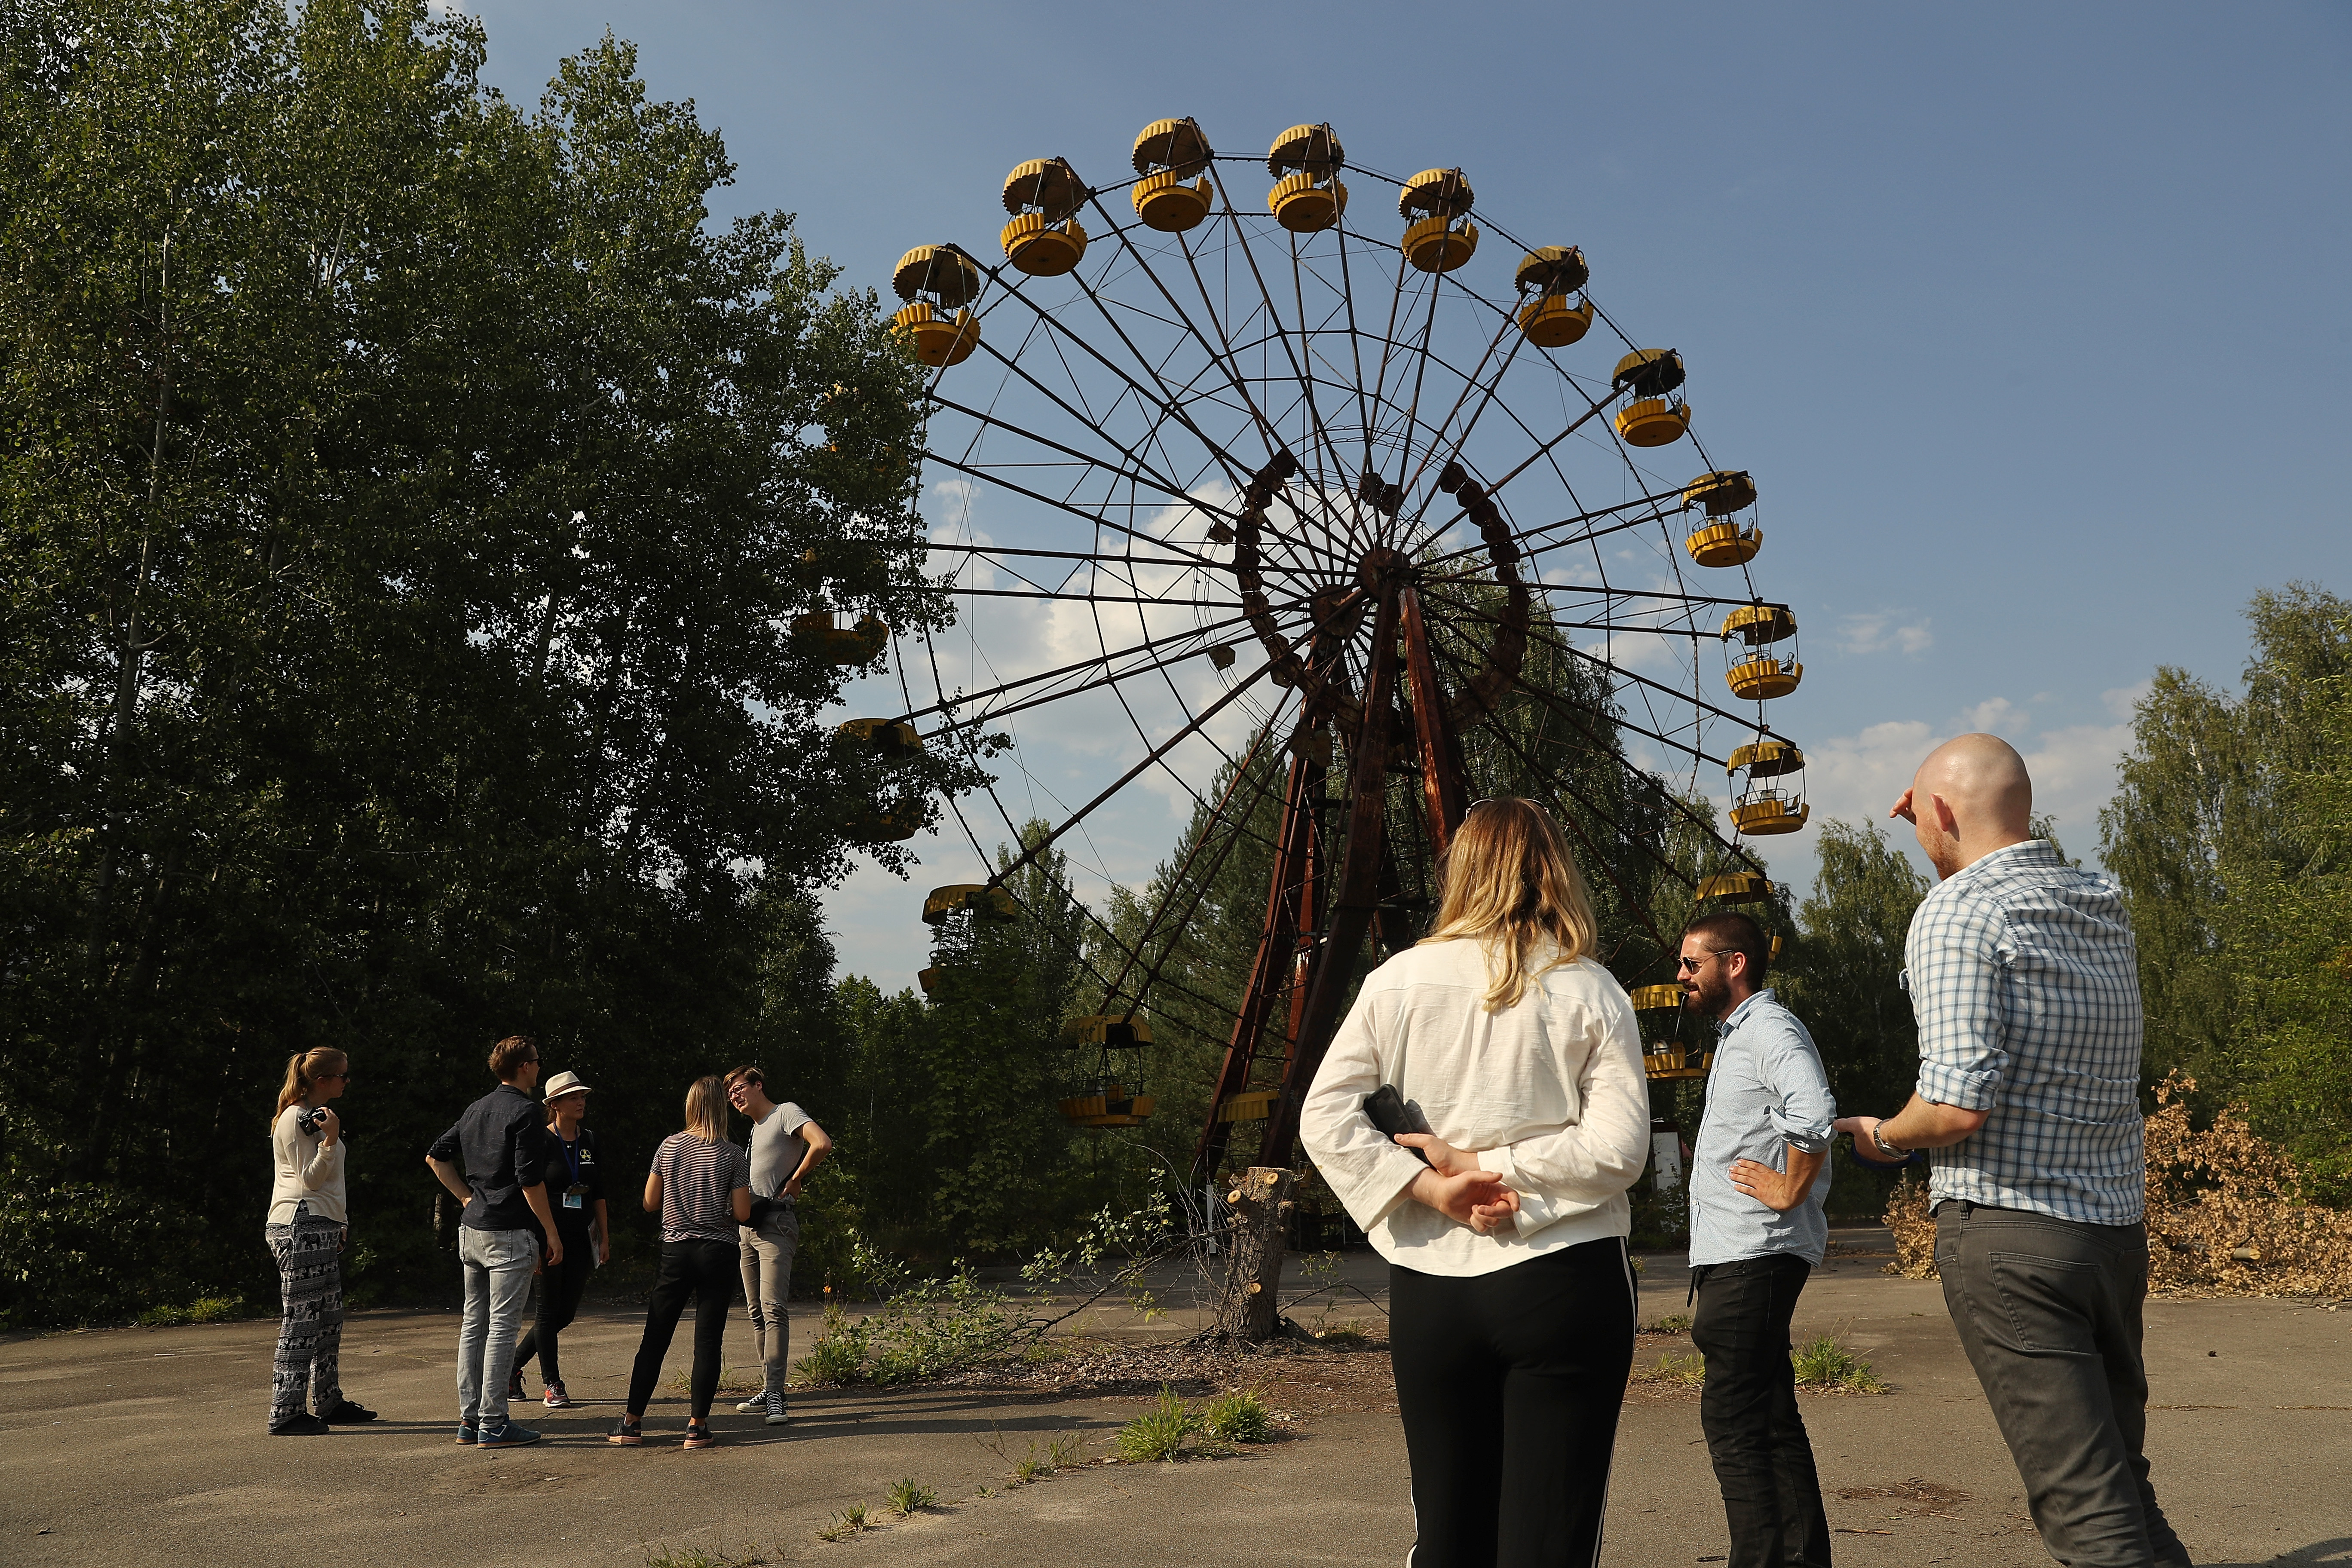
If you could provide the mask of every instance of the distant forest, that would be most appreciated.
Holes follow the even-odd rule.
[[[1059,1026],[1100,1005],[1110,962],[1050,850],[1012,873],[1022,921],[942,927],[928,994],[841,977],[815,900],[855,853],[902,862],[888,827],[977,783],[987,756],[937,749],[886,765],[823,722],[845,672],[788,629],[816,610],[937,627],[952,608],[923,564],[914,484],[922,379],[870,293],[844,289],[782,214],[711,226],[707,200],[732,166],[689,106],[652,101],[617,40],[569,58],[535,107],[483,89],[478,25],[414,3],[81,0],[0,15],[5,439],[0,453],[0,1324],[120,1321],[209,1297],[268,1302],[267,1120],[288,1053],[323,1043],[351,1052],[352,1284],[361,1302],[437,1299],[455,1280],[431,1234],[424,1146],[488,1084],[488,1044],[520,1031],[597,1087],[593,1114],[626,1192],[695,1075],[755,1060],[840,1142],[808,1196],[803,1282],[856,1282],[855,1239],[930,1263],[1006,1258],[1064,1240],[1101,1207],[1129,1208],[1186,1171],[1265,907],[1265,828],[1198,857],[1206,812],[1178,835],[1154,880],[1091,912],[1160,973],[1138,1072],[1159,1110],[1138,1130],[1076,1130],[1054,1109],[1094,1065]],[[2300,584],[2256,598],[2242,694],[2158,670],[2096,846],[2131,900],[2148,1005],[2147,1077],[2191,1072],[2202,1113],[2236,1100],[2305,1167],[2311,1197],[2352,1202],[2352,605]],[[1620,977],[1652,980],[1717,850],[1668,784],[1630,767],[1605,721],[1560,722],[1607,697],[1538,637],[1522,692],[1465,740],[1476,789],[1543,798],[1573,830]],[[1876,826],[1822,822],[1811,890],[1778,889],[1759,914],[1784,942],[1775,982],[1813,1028],[1844,1105],[1898,1104],[1916,1060],[1900,947],[1925,881]],[[1659,1085],[1656,1109],[1696,1127],[1697,1086]],[[643,1258],[649,1233],[622,1201],[621,1262]],[[1850,1172],[1837,1201],[1867,1210],[1883,1189]]]

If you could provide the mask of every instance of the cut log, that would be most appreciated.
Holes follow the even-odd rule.
[[[1286,1225],[1293,1206],[1291,1196],[1297,1174],[1286,1168],[1252,1167],[1234,1182],[1227,1195],[1230,1247],[1223,1290],[1213,1326],[1217,1334],[1256,1342],[1267,1340],[1277,1332],[1279,1288]]]

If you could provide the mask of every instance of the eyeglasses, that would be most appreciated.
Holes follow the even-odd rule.
[[[1719,956],[1724,950],[1714,950],[1696,959],[1686,956],[1677,957],[1677,973],[1692,973],[1701,968],[1707,960]]]
[[[320,1074],[316,1081],[342,1081],[346,1083],[356,1081],[353,1076],[348,1072]]]

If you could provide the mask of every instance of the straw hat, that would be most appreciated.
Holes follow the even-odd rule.
[[[578,1074],[571,1071],[563,1071],[546,1080],[543,1090],[543,1099],[549,1102],[568,1093],[589,1091],[591,1087],[582,1079]]]

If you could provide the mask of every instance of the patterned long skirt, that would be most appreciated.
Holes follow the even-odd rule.
[[[270,1422],[273,1426],[304,1413],[306,1394],[315,1399],[315,1411],[321,1415],[337,1407],[342,1398],[339,1377],[340,1342],[344,1312],[341,1265],[343,1225],[299,1211],[293,1224],[268,1224],[265,1233],[280,1273],[283,1315],[275,1358]]]

